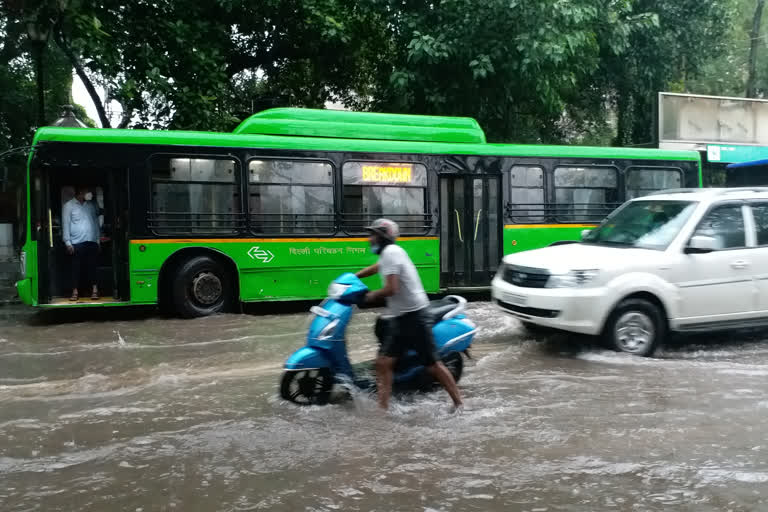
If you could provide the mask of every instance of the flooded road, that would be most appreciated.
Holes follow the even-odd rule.
[[[641,359],[574,344],[566,335],[542,341],[532,341],[515,321],[496,312],[488,302],[471,303],[469,314],[482,330],[460,385],[468,403],[465,411],[453,416],[443,391],[396,402],[388,416],[377,413],[373,398],[364,395],[342,405],[306,408],[289,405],[276,396],[283,359],[303,343],[308,314],[230,315],[189,321],[146,316],[61,323],[45,322],[23,310],[0,308],[0,511],[207,511],[298,510],[548,511],[643,510],[737,511],[768,510],[768,345],[751,336],[712,340],[697,339],[661,352],[659,359]],[[352,360],[371,359],[375,350],[372,327],[376,312],[362,311],[348,330]]]

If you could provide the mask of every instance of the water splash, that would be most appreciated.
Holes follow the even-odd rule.
[[[118,330],[114,330],[113,333],[115,333],[117,337],[117,342],[119,346],[124,347],[128,344],[126,342]]]

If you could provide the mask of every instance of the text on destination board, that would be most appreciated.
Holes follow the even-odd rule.
[[[412,180],[412,166],[382,166],[364,165],[362,168],[362,182],[410,183]]]

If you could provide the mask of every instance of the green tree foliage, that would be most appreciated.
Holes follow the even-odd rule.
[[[273,106],[322,106],[328,101],[338,101],[352,108],[427,114],[466,115],[478,118],[491,140],[525,142],[602,142],[610,140],[612,113],[618,117],[618,144],[638,144],[654,141],[657,91],[677,88],[700,75],[727,46],[734,4],[748,0],[537,0],[437,0],[431,3],[408,0],[108,0],[15,0],[22,18],[31,14],[51,23],[56,47],[83,80],[100,109],[101,123],[107,126],[228,130],[251,112]],[[122,120],[109,119],[95,89],[103,82],[123,108]]]
[[[657,22],[643,30],[634,30],[629,36],[629,44],[624,52],[618,55],[614,52],[607,53],[601,62],[600,77],[607,84],[613,96],[618,118],[617,145],[642,144],[655,145],[657,136],[656,121],[658,92],[675,88],[675,84],[684,83],[690,77],[699,76],[710,61],[724,53],[730,25],[735,13],[733,0],[712,0],[705,2],[698,0],[677,0],[673,2],[662,0],[634,0],[632,10],[653,15]]]
[[[13,148],[26,146],[30,143],[37,124],[37,85],[32,47],[27,34],[25,22],[28,19],[21,10],[23,6],[8,2],[0,10],[0,152]],[[61,106],[72,103],[71,91],[73,79],[71,66],[66,56],[53,44],[48,43],[43,53],[44,70],[45,116],[46,124],[55,121],[61,114]],[[82,106],[75,105],[75,113],[79,119],[87,124],[93,125],[93,121],[88,118]],[[35,11],[25,13],[33,16]]]
[[[732,12],[732,0],[693,1],[633,0],[543,0],[532,3],[514,0],[445,0],[431,3],[396,0],[372,0],[376,10],[388,13],[394,49],[389,66],[393,72],[381,76],[371,105],[377,109],[430,114],[470,115],[478,118],[492,140],[543,142],[568,140],[585,141],[604,135],[609,112],[617,111],[619,136],[616,142],[623,144],[653,143],[656,94],[688,75],[697,73],[704,62],[723,49],[721,43]]]
[[[749,62],[749,55],[752,45],[751,34],[758,0],[735,0],[735,13],[731,22],[727,25],[728,31],[723,42],[726,51],[714,56],[705,63],[699,76],[688,79],[680,88],[693,93],[726,96],[745,96],[747,87]],[[768,92],[768,21],[767,23],[765,10],[762,14],[762,24],[755,40],[756,62],[755,92],[758,97],[765,97]]]
[[[377,109],[428,114],[467,115],[477,117],[492,140],[553,141],[563,139],[561,119],[571,100],[583,94],[600,62],[601,40],[609,41],[619,49],[624,48],[626,36],[617,35],[611,24],[618,19],[615,2],[606,0],[545,0],[534,2],[511,0],[447,0],[432,3],[386,0],[372,3],[381,11],[388,12],[394,51],[388,64],[392,71],[382,75],[372,102]]]
[[[106,0],[97,4],[74,1],[61,13],[56,28],[57,40],[86,77],[96,76],[106,78],[113,98],[120,102],[125,112],[120,126],[167,127],[185,129],[229,129],[250,111],[250,105],[281,105],[322,106],[326,100],[343,99],[352,91],[366,87],[370,41],[378,44],[379,37],[371,30],[376,24],[376,15],[360,9],[354,0],[214,0],[160,0],[156,2]]]

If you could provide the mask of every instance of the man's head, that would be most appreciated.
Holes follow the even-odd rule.
[[[393,221],[385,218],[381,218],[374,221],[371,225],[364,229],[370,233],[369,238],[373,253],[376,254],[380,253],[383,248],[390,244],[395,242],[399,236],[399,226]]]
[[[88,185],[81,185],[83,184],[77,186],[75,196],[78,201],[82,202],[90,200],[94,197]]]

